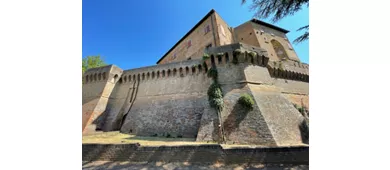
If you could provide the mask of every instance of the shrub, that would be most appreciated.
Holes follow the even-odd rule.
[[[212,108],[216,108],[217,110],[222,111],[224,103],[223,98],[215,98],[209,97],[209,103]]]
[[[210,77],[213,78],[215,80],[216,80],[218,76],[218,72],[216,68],[212,67],[214,68],[209,69],[207,74],[209,78]]]
[[[205,60],[211,57],[206,53],[204,53],[203,58],[203,60]]]
[[[252,109],[254,104],[254,100],[253,99],[249,94],[246,93],[242,95],[241,96],[238,100],[238,103],[242,105],[243,106],[248,109]]]
[[[222,98],[222,92],[220,88],[220,85],[218,83],[214,83],[212,84],[211,84],[209,88],[207,93],[209,97],[216,98]]]
[[[252,51],[248,53],[250,55],[248,56],[255,57],[256,55],[256,53]]]
[[[242,49],[238,49],[234,50],[233,54],[234,52],[234,55],[238,55],[244,53],[240,50]]]

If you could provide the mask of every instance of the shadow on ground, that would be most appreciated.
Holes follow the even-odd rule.
[[[218,169],[247,170],[245,169],[252,170],[308,170],[310,166],[306,165],[275,165],[253,164],[241,164],[227,165],[215,163],[216,164],[198,164],[182,162],[180,163],[155,162],[147,163],[142,163],[120,162],[94,161],[96,162],[92,162],[84,163],[83,161],[83,165],[82,169],[89,170],[101,170],[105,169],[114,170],[120,170],[124,169],[135,170],[155,170],[159,169],[170,170],[189,170],[194,169],[201,170]]]

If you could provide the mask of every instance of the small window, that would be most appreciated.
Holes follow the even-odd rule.
[[[191,47],[192,44],[190,39],[187,43],[187,49]]]
[[[206,33],[210,32],[210,26],[208,24],[204,29],[205,34],[208,34]]]

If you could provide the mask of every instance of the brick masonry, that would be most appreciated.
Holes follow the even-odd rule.
[[[82,157],[82,161],[119,161],[142,162],[178,162],[201,163],[223,163],[227,164],[250,163],[279,164],[308,165],[309,163],[309,147],[305,146],[283,147],[269,147],[247,148],[237,148],[225,149],[220,145],[196,145],[174,146],[161,146],[157,147],[153,146],[141,146],[138,144],[83,144],[82,148],[83,152]]]

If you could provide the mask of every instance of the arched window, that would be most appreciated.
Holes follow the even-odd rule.
[[[146,77],[147,81],[150,77],[150,73],[148,71],[147,75],[147,79]]]
[[[176,76],[176,73],[177,71],[175,67],[173,70],[173,76]]]
[[[102,75],[101,77],[101,73],[99,73],[98,75],[98,79],[100,82]]]
[[[228,63],[229,63],[229,57],[228,53],[225,53],[225,62]]]
[[[170,77],[171,75],[171,70],[169,68],[167,72],[167,77]]]
[[[162,73],[162,77],[165,77],[165,70],[163,70]]]
[[[125,75],[123,78],[123,82],[126,83],[127,81],[127,79]]]
[[[153,80],[155,76],[155,72],[153,70],[152,74],[152,78]]]
[[[146,79],[145,78],[145,73],[142,73],[142,80]]]
[[[98,80],[97,79],[97,74],[95,72],[94,77],[94,81]]]
[[[192,66],[192,74],[195,74],[196,70],[196,66]]]
[[[271,39],[271,43],[276,54],[280,60],[283,59],[288,59],[288,57],[286,52],[284,48],[281,43],[280,43],[277,41],[273,39],[272,41]]]
[[[104,81],[106,78],[106,72],[103,72],[102,76]]]
[[[161,77],[160,76],[160,71],[157,71],[157,78]]]
[[[202,67],[200,63],[198,66],[198,73],[202,73]]]
[[[186,69],[186,76],[189,72],[189,68],[188,67],[184,68]]]
[[[215,67],[215,60],[214,55],[211,55],[211,61],[212,67]]]
[[[128,75],[128,80],[130,83],[131,79],[131,75]]]
[[[181,66],[179,69],[179,71],[180,77],[183,73],[183,70]]]

